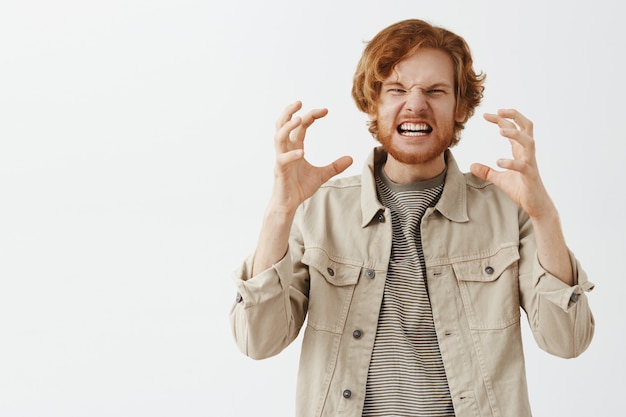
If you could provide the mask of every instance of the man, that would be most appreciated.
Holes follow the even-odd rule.
[[[237,299],[231,313],[234,336],[241,351],[258,360],[278,353],[296,338],[306,319],[297,387],[297,416],[530,416],[520,326],[520,309],[525,311],[536,342],[542,349],[562,357],[574,357],[583,352],[591,341],[595,324],[585,295],[593,286],[566,245],[556,209],[542,183],[536,164],[532,123],[514,109],[484,115],[511,142],[513,158],[498,160],[499,172],[481,164],[471,165],[471,173],[461,174],[449,149],[458,142],[462,128],[482,99],[484,75],[475,73],[469,48],[460,36],[419,20],[404,20],[383,30],[368,43],[356,71],[352,93],[358,107],[370,117],[369,130],[382,145],[374,150],[361,176],[329,180],[352,164],[347,155],[324,167],[313,167],[304,159],[303,144],[307,129],[328,111],[319,108],[297,117],[301,102],[288,106],[277,121],[275,183],[255,252],[236,273]]]

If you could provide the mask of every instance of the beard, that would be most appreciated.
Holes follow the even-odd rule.
[[[432,142],[428,147],[418,152],[405,150],[398,144],[393,142],[393,134],[397,132],[394,126],[386,126],[384,127],[379,124],[378,139],[386,151],[397,161],[406,164],[413,165],[426,164],[436,159],[449,148],[454,137],[454,121],[450,119],[441,129],[433,130],[434,140],[430,139]]]

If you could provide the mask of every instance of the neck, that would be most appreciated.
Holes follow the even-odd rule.
[[[409,164],[398,161],[389,154],[383,168],[388,178],[395,183],[400,184],[408,184],[431,179],[437,176],[443,172],[445,168],[445,159],[444,154],[441,154],[437,157],[423,163]]]

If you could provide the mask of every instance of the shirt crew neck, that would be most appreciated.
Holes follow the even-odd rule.
[[[435,177],[427,180],[420,181],[404,184],[395,183],[388,177],[383,168],[383,163],[376,168],[376,174],[390,190],[394,192],[421,191],[432,189],[444,184],[447,171],[447,165],[441,173]]]

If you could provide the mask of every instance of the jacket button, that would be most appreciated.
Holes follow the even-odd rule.
[[[348,399],[349,398],[350,398],[352,394],[351,391],[346,389],[347,390],[344,390],[342,394],[344,398]]]
[[[571,298],[570,296],[570,301],[574,303],[578,302],[580,295],[576,293],[572,293]]]
[[[489,275],[493,274],[494,272],[494,268],[490,266],[488,266],[485,268],[485,272]]]
[[[356,340],[357,339],[361,338],[362,334],[362,333],[359,329],[353,331],[353,336]]]
[[[384,223],[385,221],[385,217],[383,213],[381,212],[380,212],[377,217],[377,218],[380,223]]]
[[[333,269],[329,267],[328,266],[327,271],[330,276],[334,276],[335,273]]]
[[[242,301],[243,299],[242,295],[239,293],[237,293],[236,296],[236,302],[238,303]]]
[[[367,269],[365,273],[365,276],[370,279],[373,279],[375,276],[375,271],[371,269]]]

